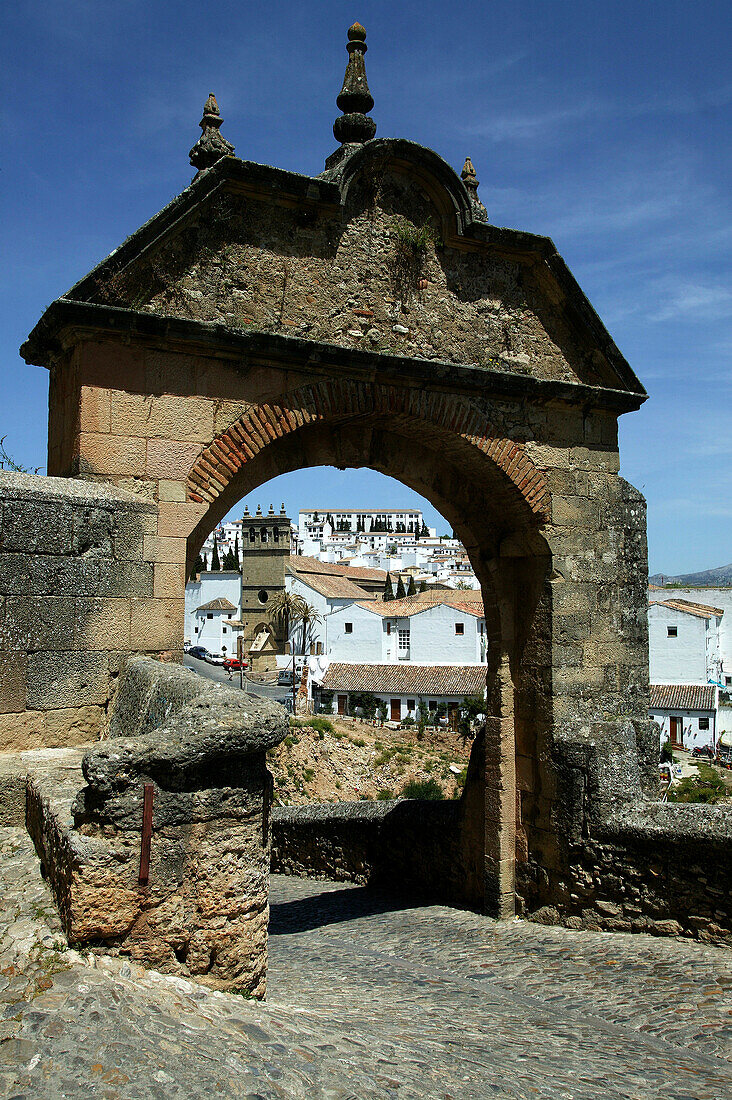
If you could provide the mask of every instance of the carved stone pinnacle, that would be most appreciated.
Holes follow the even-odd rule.
[[[349,28],[347,47],[349,58],[341,91],[336,101],[343,114],[335,121],[333,129],[334,135],[341,144],[361,144],[373,138],[376,132],[376,123],[366,115],[375,106],[367,82],[364,56],[367,49],[365,42],[366,32],[361,24],[355,23]]]
[[[461,173],[462,180],[468,192],[475,219],[484,222],[488,220],[486,208],[478,197],[478,191],[479,181],[474,167],[470,158],[467,157],[463,166]]]
[[[211,92],[204,107],[203,116],[199,124],[202,130],[201,136],[189,153],[190,163],[200,172],[212,166],[223,156],[233,155],[235,147],[219,133],[223,120],[220,114],[215,96]]]

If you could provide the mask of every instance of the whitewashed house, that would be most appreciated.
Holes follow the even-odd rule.
[[[228,624],[230,620],[240,621],[241,615],[241,574],[237,571],[204,572],[195,576],[186,584],[185,601],[184,640],[188,644],[205,646],[210,652],[220,653],[224,644],[229,655],[236,650],[236,630]]]
[[[681,599],[675,597],[653,601],[648,606],[650,683],[671,683],[703,684],[720,682],[722,667],[720,643],[720,629],[724,613],[722,608]]]
[[[717,737],[717,687],[712,685],[690,684],[652,684],[650,688],[650,716],[657,721],[661,729],[661,744],[669,740],[672,747],[690,751],[697,747],[708,747],[714,750]]]
[[[386,719],[397,723],[409,717],[416,722],[423,707],[436,720],[443,715],[447,722],[456,723],[460,705],[466,698],[478,695],[484,696],[486,684],[485,666],[453,665],[426,666],[405,663],[399,664],[380,664],[331,662],[320,684],[316,685],[315,694],[332,693],[331,711],[342,715],[352,714],[359,704],[359,696],[366,693],[385,705]]]

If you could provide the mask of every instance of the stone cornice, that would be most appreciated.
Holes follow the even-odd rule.
[[[620,413],[638,409],[648,396],[643,389],[638,392],[541,379],[511,371],[473,365],[389,355],[261,331],[237,332],[219,324],[178,318],[61,298],[48,308],[20,350],[26,363],[49,367],[55,357],[81,341],[101,338],[133,339],[153,345],[164,343],[168,350],[239,360],[243,369],[263,363],[308,376],[347,372],[352,377],[387,379],[415,385],[542,404],[557,402],[592,408],[607,408]]]

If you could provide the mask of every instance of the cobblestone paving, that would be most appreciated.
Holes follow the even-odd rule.
[[[6,1100],[51,1100],[92,1096],[106,1100],[187,1100],[198,1097],[357,1100],[397,1097],[474,1098],[645,1098],[716,1100],[732,1095],[732,960],[724,951],[693,943],[597,933],[580,933],[517,922],[506,924],[437,906],[419,908],[348,885],[273,878],[268,1001],[261,1004],[139,969],[120,959],[86,957],[64,950],[58,920],[28,838],[21,830],[1,829],[0,836],[3,899],[0,920],[0,1096]]]

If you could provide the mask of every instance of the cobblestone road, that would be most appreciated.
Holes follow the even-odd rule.
[[[55,1100],[90,1096],[109,1100],[222,1098],[327,1098],[344,1100],[397,1097],[470,1098],[645,1098],[716,1100],[732,1095],[732,964],[727,952],[693,943],[598,933],[580,933],[517,922],[506,924],[437,906],[414,908],[355,887],[274,877],[268,1001],[261,1004],[141,970],[119,959],[89,959],[64,949],[57,918],[28,839],[21,830],[1,829],[0,834],[3,897],[0,924],[0,1097],[10,1100]]]

